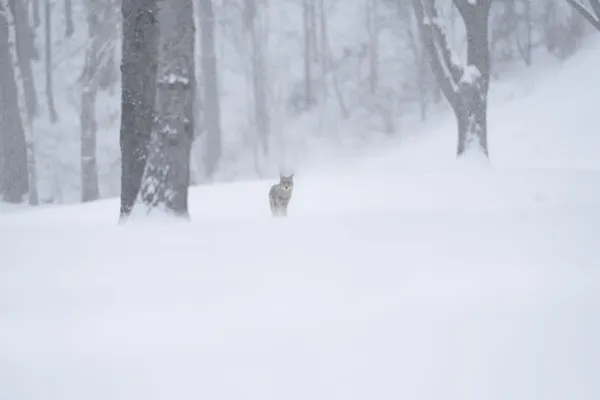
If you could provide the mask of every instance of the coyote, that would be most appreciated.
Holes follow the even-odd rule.
[[[287,176],[280,174],[280,182],[272,186],[269,192],[269,198],[270,208],[273,216],[287,216],[287,207],[291,198],[293,190],[293,175]]]

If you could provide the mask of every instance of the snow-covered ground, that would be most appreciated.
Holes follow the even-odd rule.
[[[211,399],[215,400],[280,399],[590,400],[600,398],[600,137],[596,123],[600,81],[600,46],[595,43],[568,62],[531,83],[510,101],[495,100],[490,111],[490,147],[492,166],[453,160],[455,137],[453,120],[443,117],[408,138],[373,147],[369,157],[343,159],[297,172],[295,191],[287,220],[270,218],[266,196],[271,181],[248,182],[192,188],[191,197],[192,222],[117,225],[118,203],[114,198],[87,205],[13,209],[0,217],[0,400],[77,399]]]

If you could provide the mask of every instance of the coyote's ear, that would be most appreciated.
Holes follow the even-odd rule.
[[[281,172],[280,174],[280,178],[282,181],[285,177]]]
[[[289,179],[293,179],[294,175],[293,172],[289,177]]]

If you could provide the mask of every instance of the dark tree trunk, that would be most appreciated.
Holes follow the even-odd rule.
[[[21,203],[29,190],[28,175],[27,146],[19,109],[17,89],[9,47],[9,34],[7,21],[5,16],[0,16],[0,72],[0,125],[0,184],[1,196],[5,202]],[[28,24],[26,3],[18,2],[9,1],[15,19],[17,38],[17,47],[21,76],[25,90],[28,117],[33,118],[36,109],[35,92],[31,70],[31,60],[37,58],[33,40],[33,32]]]
[[[54,103],[53,93],[52,70],[52,65],[51,61],[52,57],[52,38],[51,34],[52,30],[51,17],[51,0],[45,0],[45,64],[46,86],[47,103],[49,112],[49,118],[52,123],[56,122],[58,118]]]
[[[202,62],[204,89],[203,103],[205,107],[204,112],[204,122],[207,136],[206,143],[206,157],[205,162],[206,172],[206,176],[210,178],[216,171],[222,150],[221,139],[221,121],[220,98],[218,82],[217,61],[216,61],[214,37],[214,13],[212,4],[212,0],[199,0],[200,11]]]
[[[156,109],[157,118],[150,145],[148,160],[142,184],[141,199],[147,212],[157,211],[183,218],[188,218],[188,193],[190,174],[190,154],[194,133],[194,102],[196,85],[194,52],[195,32],[193,13],[193,0],[179,0],[173,3],[162,0],[159,15],[159,23],[161,35]]]
[[[464,0],[459,0],[455,2],[463,4],[458,8],[465,23],[467,34],[467,66],[464,70],[459,85],[460,112],[457,113],[457,117],[464,120],[459,131],[459,142],[457,148],[457,155],[461,156],[470,145],[479,145],[486,156],[488,155],[487,136],[487,96],[489,87],[490,69],[490,64],[488,42],[488,19],[491,1],[480,1],[478,6],[470,5]]]
[[[18,13],[19,10],[23,11],[21,3],[12,4],[7,0],[0,0],[0,13],[4,18],[7,28],[7,46],[11,63],[10,67],[13,79],[16,89],[16,99],[18,107],[19,124],[24,135],[27,165],[27,181],[29,205],[38,205],[37,181],[35,155],[35,141],[28,104],[27,92],[23,77],[23,73],[21,67],[21,58],[24,57],[24,52],[19,50],[19,36],[23,34],[24,27],[19,33],[19,24],[25,24],[28,29],[28,19],[17,19],[17,15],[23,17],[23,15]],[[22,44],[26,41],[21,36],[20,43]]]
[[[69,37],[73,35],[74,31],[73,17],[72,4],[72,0],[65,0],[64,4],[65,10],[65,33],[66,37]]]
[[[467,34],[467,58],[465,67],[458,65],[453,61],[456,57],[449,48],[443,28],[439,24],[439,20],[434,0],[413,0],[416,16],[425,46],[429,52],[432,69],[444,94],[454,111],[457,119],[458,135],[457,156],[461,156],[468,150],[472,149],[488,156],[487,137],[487,98],[490,71],[488,41],[488,22],[491,0],[480,0],[473,5],[467,0],[453,0],[464,22]]]
[[[122,74],[122,108],[120,138],[122,171],[121,176],[121,202],[120,213],[121,219],[128,217],[132,210],[140,190],[141,182],[147,158],[150,135],[153,129],[157,71],[158,49],[158,37],[157,0],[122,0],[123,34],[121,70]]]

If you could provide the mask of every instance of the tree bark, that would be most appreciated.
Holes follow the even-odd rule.
[[[203,98],[204,110],[204,122],[207,136],[205,144],[206,146],[206,156],[204,162],[206,170],[205,174],[209,179],[215,173],[222,153],[221,134],[221,121],[220,98],[217,67],[217,62],[215,52],[214,31],[214,13],[212,4],[212,0],[198,0],[200,5],[201,49],[201,55],[204,86],[203,84],[204,94]]]
[[[190,168],[190,155],[194,132],[194,102],[196,85],[194,52],[195,32],[193,13],[193,0],[179,0],[173,3],[162,0],[160,4],[159,19],[160,33],[160,51],[156,107],[157,117],[150,144],[148,160],[142,183],[140,197],[147,214],[156,211],[178,217],[189,218],[188,195]]]
[[[46,94],[49,113],[49,118],[51,123],[55,123],[58,120],[58,116],[55,107],[53,94],[52,69],[52,65],[51,61],[52,57],[52,38],[51,34],[52,30],[51,15],[51,0],[45,0],[45,65],[46,87]]]
[[[20,120],[25,139],[26,147],[28,178],[28,196],[30,205],[38,205],[37,179],[36,170],[34,135],[31,122],[30,113],[28,109],[26,90],[22,75],[19,59],[17,39],[17,29],[15,16],[8,0],[0,0],[1,7],[0,12],[5,18],[8,31],[8,48],[11,60],[13,76],[16,86],[16,94]]]
[[[121,68],[122,76],[122,106],[120,136],[121,158],[121,197],[120,216],[122,220],[130,215],[140,190],[141,182],[147,158],[150,135],[153,129],[157,71],[158,51],[158,35],[157,0],[122,0],[122,16],[123,32]]]

